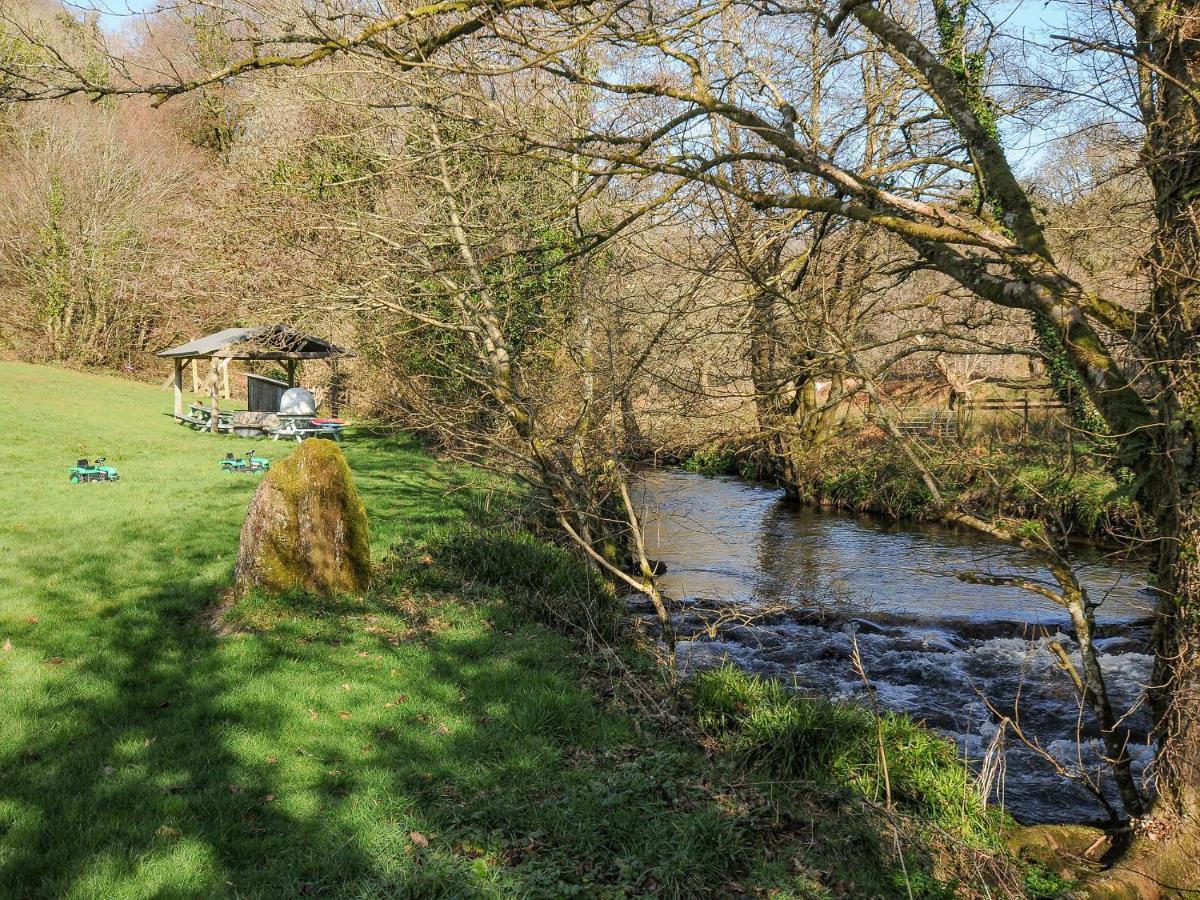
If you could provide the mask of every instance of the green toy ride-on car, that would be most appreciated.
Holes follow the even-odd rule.
[[[227,473],[251,473],[268,471],[270,467],[270,460],[250,455],[244,458],[235,458],[231,451],[220,462],[221,469]]]
[[[69,479],[72,484],[84,482],[105,481],[114,481],[119,480],[120,476],[115,468],[105,465],[105,458],[96,458],[95,463],[91,463],[86,459],[79,459],[76,464],[69,469]]]

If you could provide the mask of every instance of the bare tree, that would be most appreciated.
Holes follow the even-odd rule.
[[[5,93],[20,100],[88,94],[151,94],[157,102],[257,70],[305,67],[349,53],[407,71],[417,68],[503,77],[519,70],[539,70],[601,97],[590,120],[571,130],[532,127],[525,140],[543,153],[585,161],[594,186],[630,180],[653,185],[658,195],[607,231],[660,209],[689,186],[700,185],[810,228],[815,215],[890,235],[927,268],[991,305],[1028,315],[1056,387],[1070,405],[1076,428],[1115,448],[1118,461],[1138,473],[1137,491],[1158,522],[1155,685],[1159,814],[1194,828],[1200,807],[1200,482],[1196,469],[1197,375],[1197,163],[1196,9],[1163,0],[1103,3],[1058,45],[1074,57],[1098,60],[1133,88],[1113,87],[1102,101],[1131,114],[1141,129],[1140,171],[1151,188],[1153,224],[1140,253],[1150,287],[1144,307],[1124,304],[1059,260],[1047,234],[1047,222],[1009,155],[999,123],[1003,112],[988,82],[995,29],[962,2],[743,4],[710,0],[692,4],[578,3],[433,4],[400,13],[308,11],[301,26],[257,5],[238,5],[241,29],[223,68],[181,76],[166,66],[117,60],[111,84],[89,77],[81,61],[64,52],[6,66]],[[832,141],[817,119],[860,120],[876,116],[874,134],[891,136],[882,153],[858,133]],[[584,44],[603,49],[602,65],[578,58],[573,51]],[[812,66],[795,64],[814,49],[828,62],[814,79]],[[739,137],[714,146],[710,123]],[[886,103],[875,103],[871,85],[893,84]],[[871,53],[879,72],[865,78],[860,64]],[[738,177],[740,165],[762,172],[752,183]],[[461,51],[468,34],[482,54]],[[509,363],[490,349],[498,373]],[[1070,116],[1071,93],[1058,98]]]

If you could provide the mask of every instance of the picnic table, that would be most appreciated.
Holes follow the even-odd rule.
[[[211,409],[200,404],[194,402],[189,408],[192,419],[197,422],[201,430],[207,429],[211,426],[212,413]],[[232,427],[232,418],[235,411],[218,411],[218,430],[222,432],[229,432]]]
[[[282,423],[279,427],[269,431],[273,440],[286,439],[295,439],[298,443],[309,437],[325,437],[340,441],[342,432],[346,424],[343,420],[314,418],[310,416],[295,416],[279,415]]]
[[[269,434],[273,440],[293,439],[299,442],[311,437],[324,437],[340,441],[343,431],[347,424],[344,420],[333,418],[322,418],[305,415],[270,414],[261,421],[250,422],[242,420],[251,417],[244,411],[218,411],[218,430],[222,433],[235,433],[248,437],[248,432],[255,431],[260,434]],[[212,415],[211,409],[198,403],[191,403],[186,415],[172,415],[173,419],[196,430],[210,431]]]
[[[192,403],[186,415],[170,414],[174,420],[181,424],[191,427],[196,430],[210,430],[212,414],[210,409],[197,403]],[[232,420],[233,412],[218,411],[218,429],[222,432],[229,432],[232,428]]]

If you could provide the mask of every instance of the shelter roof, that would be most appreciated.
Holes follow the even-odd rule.
[[[327,341],[298,331],[287,326],[277,325],[225,329],[178,346],[160,351],[156,355],[163,358],[184,359],[208,358],[213,357],[256,360],[309,359],[332,358],[355,355]]]

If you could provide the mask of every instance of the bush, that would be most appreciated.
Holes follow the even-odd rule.
[[[1077,534],[1129,537],[1139,534],[1143,527],[1142,514],[1131,496],[1133,475],[1126,471],[1114,472],[1102,467],[1103,459],[1081,456],[1078,466],[1067,467],[1060,460],[1062,447],[1048,444],[1024,444],[990,452],[978,446],[967,452],[947,446],[929,447],[926,461],[937,475],[947,498],[1005,517],[1064,522]],[[902,454],[882,451],[879,445],[855,448],[844,447],[800,460],[799,495],[803,500],[849,510],[880,513],[896,518],[921,518],[932,514],[932,499],[918,469]]]
[[[1110,473],[1084,470],[1067,473],[1058,468],[1032,463],[1016,470],[1012,490],[1014,500],[1031,516],[1045,513],[1047,509],[1056,512],[1060,518],[1079,523],[1089,534],[1098,531],[1108,521],[1119,523],[1131,520],[1136,516],[1135,504],[1128,495],[1127,487]]]
[[[867,456],[844,463],[819,475],[815,484],[816,499],[835,506],[860,511],[880,511],[897,518],[920,516],[928,510],[932,498],[918,471],[902,457],[893,455],[891,457]]]
[[[735,454],[731,449],[715,444],[704,446],[694,451],[684,462],[684,468],[689,471],[708,476],[731,474],[736,473],[736,463]]]
[[[683,469],[706,476],[733,475],[747,481],[771,480],[772,469],[771,460],[761,447],[754,445],[736,448],[728,444],[713,443],[701,447],[691,452],[682,462]]]
[[[764,680],[727,666],[700,674],[692,681],[692,696],[698,723],[715,737],[743,765],[782,778],[791,778],[859,793],[878,803],[884,800],[889,786],[892,800],[900,808],[978,843],[994,846],[1000,817],[985,810],[955,746],[907,717],[891,713],[877,714],[860,706],[797,697],[786,692],[777,682]],[[881,740],[886,762],[886,781],[880,753]]]

